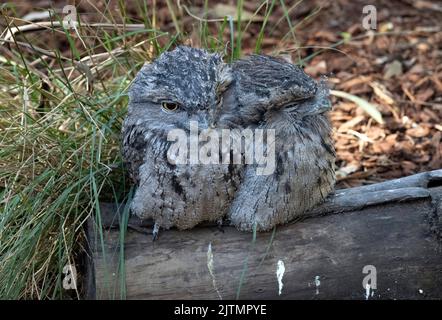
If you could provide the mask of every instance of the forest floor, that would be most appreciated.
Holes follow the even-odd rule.
[[[360,99],[358,103],[332,95],[333,109],[331,113],[337,157],[338,189],[382,181],[442,167],[442,5],[440,1],[420,0],[371,1],[377,10],[375,30],[364,29],[366,0],[235,1],[109,0],[54,1],[44,0],[18,0],[0,3],[0,296],[5,299],[29,298],[38,299],[73,297],[63,289],[64,268],[78,259],[85,243],[84,222],[93,217],[100,226],[100,201],[126,203],[132,192],[121,160],[121,124],[127,109],[127,89],[142,64],[180,43],[225,52],[228,61],[253,52],[282,55],[303,66],[308,74],[318,79],[325,76],[331,89]],[[75,8],[77,28],[63,28],[62,21]],[[25,30],[13,33],[17,26],[24,26]],[[75,291],[74,298],[81,297],[81,292]],[[124,249],[120,253],[123,262]]]

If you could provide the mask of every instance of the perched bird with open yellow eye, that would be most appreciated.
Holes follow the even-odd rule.
[[[153,62],[143,66],[130,88],[128,113],[124,121],[122,136],[124,161],[137,188],[131,207],[133,213],[143,219],[152,218],[155,222],[155,234],[161,228],[189,229],[204,221],[217,221],[226,218],[240,230],[249,231],[254,230],[265,231],[302,215],[325,198],[333,189],[335,181],[334,166],[335,154],[331,137],[331,127],[326,113],[331,107],[325,83],[318,83],[305,74],[302,69],[286,61],[262,55],[253,55],[227,65],[219,54],[213,54],[204,50],[181,46],[170,52],[166,52]],[[268,175],[256,175],[256,164],[171,164],[167,158],[167,151],[172,143],[166,139],[169,131],[175,129],[190,131],[190,121],[197,121],[200,131],[212,127],[227,129],[273,129],[276,133],[276,167],[273,173]]]

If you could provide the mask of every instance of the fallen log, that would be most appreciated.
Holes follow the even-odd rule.
[[[89,221],[88,234],[91,262],[87,276],[87,298],[170,299],[417,299],[442,299],[442,169],[363,187],[338,190],[321,205],[313,210],[301,221],[278,227],[272,232],[254,234],[241,232],[227,225],[221,230],[215,225],[205,224],[189,231],[170,230],[161,232],[160,239],[154,243],[148,235],[152,227],[152,221],[141,221],[135,217],[129,217],[127,205],[102,203],[99,219]]]

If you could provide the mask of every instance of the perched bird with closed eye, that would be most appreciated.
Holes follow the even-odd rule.
[[[332,191],[335,183],[334,165],[335,155],[327,112],[331,107],[325,82],[317,82],[305,74],[301,68],[281,59],[260,55],[253,55],[229,64],[224,62],[221,55],[194,48],[181,46],[172,51],[164,53],[152,63],[145,64],[137,75],[130,89],[128,112],[123,124],[122,137],[122,153],[129,172],[137,188],[131,206],[132,212],[143,219],[151,218],[155,221],[154,238],[160,228],[189,229],[204,221],[220,221],[225,217],[239,229],[245,231],[265,231],[303,215],[320,202]],[[275,168],[271,174],[258,175],[256,163],[182,164],[171,163],[167,154],[172,142],[167,139],[169,131],[178,128],[189,134],[191,121],[198,121],[199,131],[210,128],[239,130],[248,129],[274,130]]]

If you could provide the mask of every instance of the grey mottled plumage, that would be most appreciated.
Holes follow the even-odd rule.
[[[268,230],[278,224],[285,223],[302,214],[324,199],[333,189],[335,179],[333,167],[335,156],[330,134],[331,130],[326,112],[330,107],[326,85],[312,80],[300,68],[282,60],[266,56],[253,55],[229,65],[223,62],[221,56],[198,49],[179,47],[173,51],[162,54],[157,60],[144,66],[138,74],[130,90],[129,110],[123,126],[123,156],[137,188],[132,204],[132,211],[142,218],[153,218],[157,225],[167,229],[174,226],[180,229],[188,229],[203,221],[216,221],[227,216],[238,229],[250,231],[256,223],[257,230]],[[188,132],[190,120],[198,121],[200,130],[211,127],[230,129],[275,129],[276,139],[276,171],[269,175],[256,175],[256,165],[217,164],[213,165],[193,164],[173,165],[168,162],[167,151],[170,144],[167,140],[167,134],[171,129],[178,128]],[[172,112],[165,112],[160,108],[163,102],[175,103],[180,107]]]

